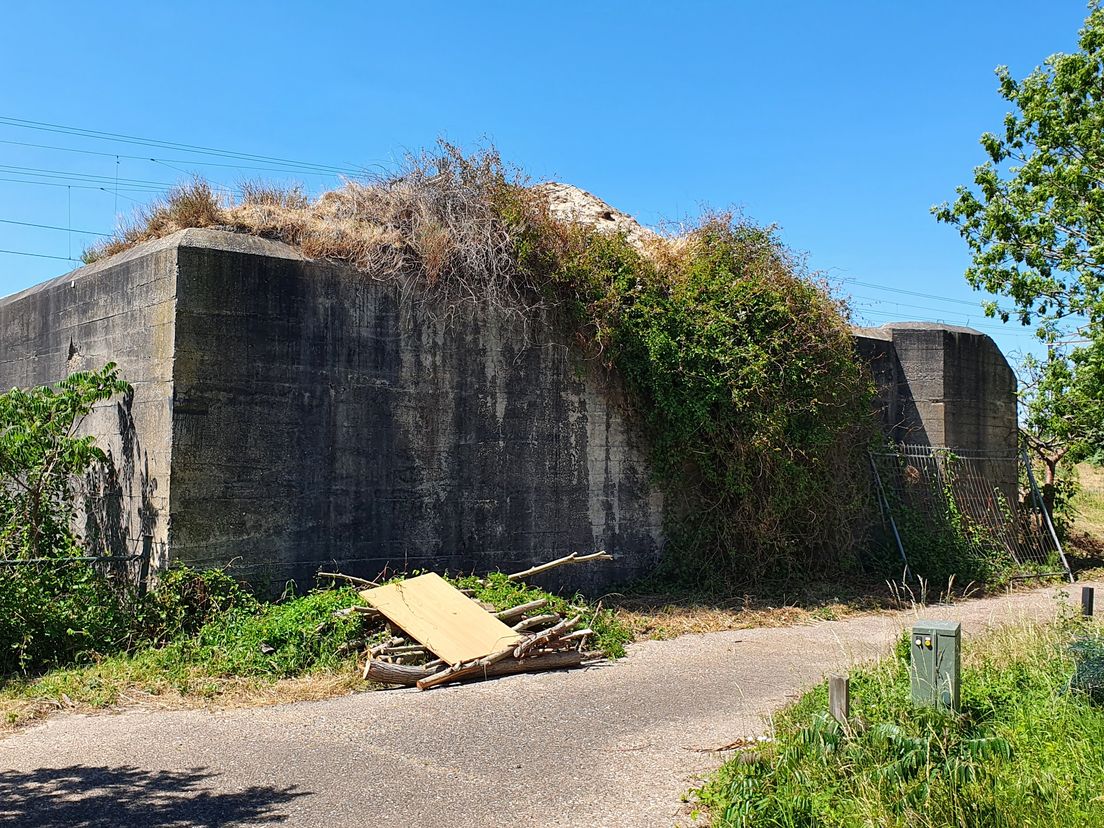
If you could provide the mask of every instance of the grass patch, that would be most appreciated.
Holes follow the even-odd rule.
[[[1072,515],[1066,538],[1067,553],[1072,567],[1083,579],[1104,576],[1104,468],[1083,462],[1076,467],[1077,486],[1067,509]]]
[[[730,760],[695,795],[717,826],[1033,826],[1098,826],[1104,823],[1104,712],[1087,694],[1069,688],[1075,670],[1074,641],[1100,642],[1100,629],[1070,616],[1055,624],[1006,627],[965,643],[961,715],[955,716],[911,708],[906,638],[896,656],[851,674],[853,724],[847,729],[827,716],[827,690],[822,686],[811,691],[775,720],[774,741]]]
[[[118,706],[143,707],[245,706],[318,699],[375,687],[359,678],[363,650],[390,636],[385,627],[366,627],[362,615],[337,615],[338,611],[362,602],[353,587],[342,587],[315,591],[274,602],[260,602],[241,592],[225,573],[216,570],[201,574],[182,569],[170,572],[150,599],[141,622],[147,631],[145,643],[126,652],[106,654],[84,653],[79,661],[32,674],[0,677],[0,729],[11,729],[59,710],[94,710]],[[595,633],[592,646],[611,658],[621,657],[633,634],[611,611],[587,603],[580,595],[568,599],[507,578],[503,573],[493,573],[484,579],[469,576],[447,579],[458,587],[474,589],[474,598],[501,609],[541,598],[549,602],[550,611],[579,615]]]

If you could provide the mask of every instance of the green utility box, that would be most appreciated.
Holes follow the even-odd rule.
[[[919,620],[912,629],[910,674],[913,703],[919,706],[932,706],[958,712],[960,699],[961,624],[952,622]]]

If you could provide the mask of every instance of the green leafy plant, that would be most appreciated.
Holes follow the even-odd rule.
[[[507,203],[503,215],[514,224],[520,267],[563,309],[587,348],[618,371],[628,388],[640,423],[650,442],[653,469],[667,496],[668,573],[695,582],[757,584],[847,568],[854,560],[861,520],[869,505],[864,451],[873,433],[870,380],[856,359],[844,311],[779,242],[773,230],[725,215],[709,216],[695,229],[652,250],[639,248],[624,237],[556,223],[524,199],[520,207]]]
[[[129,386],[119,378],[115,364],[109,364],[99,371],[75,373],[56,385],[24,391],[16,388],[0,396],[0,558],[16,560],[0,566],[0,673],[68,662],[87,653],[118,648],[130,638],[134,596],[81,559],[82,547],[71,526],[75,509],[75,486],[80,477],[107,458],[91,436],[79,436],[79,427],[94,405],[129,391]]]
[[[0,557],[45,557],[74,554],[78,546],[71,527],[75,507],[74,486],[79,477],[107,458],[92,436],[78,434],[81,423],[96,404],[130,391],[129,385],[119,378],[116,365],[109,363],[101,371],[73,373],[53,387],[45,386],[26,391],[15,389],[0,395]]]

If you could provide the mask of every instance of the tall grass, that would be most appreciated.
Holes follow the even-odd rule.
[[[1030,828],[1104,825],[1104,709],[1094,704],[1090,695],[1070,687],[1075,666],[1071,644],[1080,639],[1098,640],[1100,632],[1068,617],[1055,625],[1008,627],[965,643],[961,714],[956,716],[915,708],[910,704],[906,638],[897,656],[851,674],[853,720],[845,727],[826,715],[827,697],[824,687],[813,690],[777,719],[774,742],[729,761],[697,794],[717,826],[886,826]]]

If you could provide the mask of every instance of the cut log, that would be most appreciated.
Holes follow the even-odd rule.
[[[393,664],[369,658],[363,673],[363,679],[388,684],[413,685],[420,679],[425,678],[433,674],[433,670],[422,666]]]
[[[565,634],[578,624],[581,617],[577,615],[571,619],[563,621],[517,645],[513,652],[514,657],[519,659],[524,657],[529,652]]]
[[[557,614],[545,614],[525,619],[512,626],[512,629],[516,631],[526,631],[543,625],[560,621],[562,618]]]
[[[469,678],[491,678],[520,673],[573,668],[583,666],[583,662],[595,657],[591,654],[587,654],[576,651],[566,651],[537,656],[523,660],[508,659],[488,666],[482,671],[468,675]],[[364,669],[364,678],[382,683],[411,686],[433,675],[433,671],[421,666],[396,665],[370,660]],[[455,675],[439,683],[439,685],[465,677]]]
[[[596,560],[612,560],[613,556],[603,551],[581,556],[576,553],[542,564],[520,572],[508,575],[508,580],[513,581],[519,580],[539,574],[560,566],[588,562]]]
[[[377,645],[370,650],[370,655],[374,657],[392,647],[400,646],[405,642],[405,638],[398,637],[394,637],[386,641]]]
[[[523,616],[532,611],[543,608],[548,603],[546,599],[538,599],[499,612],[495,615],[499,620],[508,623]]]
[[[419,644],[413,645],[403,645],[389,646],[379,650],[377,654],[382,655],[389,655],[412,654],[418,653],[423,654],[426,652],[425,647]]]
[[[509,646],[472,662],[458,664],[447,668],[427,678],[417,681],[419,689],[424,690],[442,683],[482,672],[488,667],[510,656],[514,650],[514,645]]]

